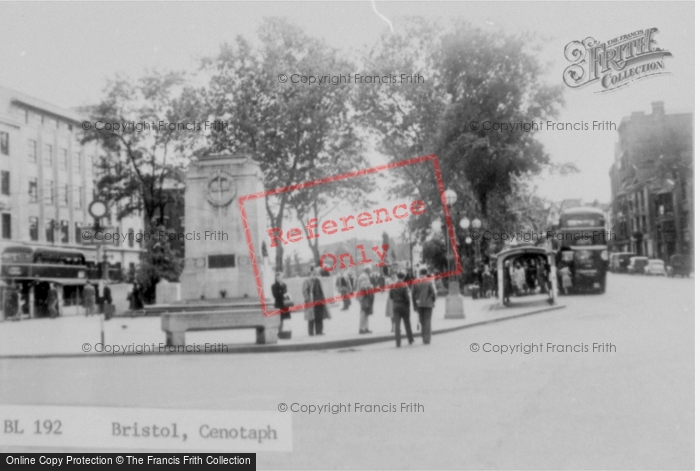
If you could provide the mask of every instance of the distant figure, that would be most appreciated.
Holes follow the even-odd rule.
[[[505,261],[503,268],[503,303],[506,304],[510,302],[510,297],[512,293],[512,286],[511,267],[509,261]]]
[[[485,267],[482,277],[483,290],[485,298],[490,298],[493,291],[494,282],[494,278],[490,271],[488,267]]]
[[[410,318],[410,313],[411,297],[408,286],[404,286],[392,288],[389,293],[389,296],[392,301],[393,307],[394,330],[395,332],[396,346],[401,348],[401,322],[403,321],[409,343],[410,346],[414,341],[413,334],[411,329]],[[398,279],[397,283],[402,283],[405,279],[405,275],[402,271],[397,274]]]
[[[313,269],[311,269],[308,277],[304,281],[302,287],[302,292],[304,300],[304,304],[312,303],[313,299],[312,291],[313,279]],[[308,332],[310,336],[313,336],[315,332],[314,313],[313,305],[305,308],[304,313],[305,311],[304,317],[308,324]]]
[[[279,332],[283,332],[283,323],[285,319],[291,319],[291,315],[289,312],[289,307],[285,306],[285,295],[287,292],[287,286],[282,280],[283,275],[282,272],[276,272],[275,282],[272,286],[272,293],[274,300],[274,307],[281,310]]]
[[[303,289],[305,302],[313,302],[313,307],[305,312],[305,317],[308,321],[309,335],[324,335],[323,330],[323,320],[330,317],[326,305],[320,302],[325,298],[320,278],[321,267],[316,267],[311,273],[310,277],[304,282]]]
[[[526,281],[528,290],[530,294],[534,294],[536,290],[537,286],[537,267],[534,260],[530,259],[529,263],[526,267]]]
[[[8,291],[6,292],[4,304],[5,318],[17,321],[19,321],[21,317],[20,313],[19,298],[20,298],[18,289],[13,282],[10,286]]]
[[[537,275],[536,273],[537,278],[537,282],[539,289],[540,294],[545,294],[548,292],[547,287],[545,271],[545,264],[543,260],[538,260],[536,265]]]
[[[134,311],[141,310],[144,308],[143,298],[142,297],[140,284],[134,281],[131,293],[128,295],[128,299],[130,302],[130,310]]]
[[[111,291],[110,287],[106,284],[105,283],[103,290],[103,295],[102,297],[105,304],[112,304],[113,302]]]
[[[346,275],[342,271],[336,280],[336,287],[341,296],[344,296],[351,293],[352,289],[350,281]],[[343,299],[343,306],[341,310],[347,310],[351,304],[351,300],[347,297]]]
[[[94,314],[95,302],[95,289],[88,280],[86,285],[84,286],[83,291],[83,302],[86,312],[86,317]]]
[[[571,272],[568,265],[563,265],[559,270],[559,274],[561,278],[562,282],[562,289],[564,294],[568,294],[568,290],[573,287],[572,286]]]
[[[105,316],[105,320],[109,320],[113,316],[114,310],[113,301],[110,287],[105,283],[102,292],[103,308],[103,312]]]
[[[371,280],[369,268],[365,268],[362,274],[359,276],[357,290],[358,292],[369,291],[365,294],[360,296],[359,300],[360,304],[360,323],[359,334],[372,334],[368,327],[368,316],[373,314],[374,294],[370,292],[373,287]]]
[[[513,273],[513,281],[517,290],[518,295],[522,294],[525,287],[525,269],[521,266],[519,262],[516,262],[515,267]]]
[[[49,288],[47,296],[47,306],[49,315],[51,319],[58,317],[59,313],[58,309],[58,293],[55,287],[54,283],[49,283]]]
[[[424,344],[429,344],[431,340],[431,325],[432,311],[434,307],[437,296],[435,289],[431,281],[424,281],[413,286],[412,297],[414,309],[418,312],[422,336]],[[419,275],[422,278],[426,277],[428,273],[426,268],[421,268]]]
[[[325,298],[320,278],[322,270],[320,267],[316,267],[314,273],[312,288],[312,296],[314,303],[314,322],[316,333],[316,335],[324,335],[323,330],[324,325],[323,323],[324,319],[329,319],[330,317],[327,306],[322,302]]]

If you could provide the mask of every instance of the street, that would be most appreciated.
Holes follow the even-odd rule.
[[[419,403],[423,412],[364,412],[293,414],[293,452],[257,454],[259,469],[391,468],[398,469],[468,468],[565,469],[686,469],[694,467],[694,279],[608,274],[608,293],[562,297],[567,308],[435,336],[430,346],[424,346],[418,337],[415,344],[397,349],[392,342],[342,350],[289,353],[61,358],[0,360],[0,403],[273,411],[279,403],[395,405]],[[495,345],[543,345],[544,351],[487,352]],[[557,345],[576,347],[580,352],[557,352]],[[0,448],[4,452],[37,451]],[[465,312],[469,315],[470,299],[465,299]],[[593,344],[605,346],[593,353]],[[87,449],[58,451],[100,451]]]

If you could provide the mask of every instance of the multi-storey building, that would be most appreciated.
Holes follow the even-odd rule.
[[[93,165],[100,153],[96,143],[80,144],[83,118],[76,112],[58,107],[22,93],[0,86],[0,251],[11,245],[53,246],[81,250],[88,261],[96,262],[96,246],[82,244],[80,228],[93,224],[87,205],[93,200],[95,173]],[[114,266],[127,267],[138,263],[141,250],[138,242],[125,240],[105,247],[106,259]],[[136,215],[120,220],[110,218],[116,232],[141,231],[143,227],[142,216]]]
[[[618,128],[619,139],[615,149],[615,160],[609,172],[611,181],[613,200],[612,216],[613,232],[616,236],[613,247],[617,251],[628,251],[654,258],[668,259],[675,254],[692,254],[693,250],[693,139],[693,112],[665,113],[663,102],[652,102],[652,114],[637,111],[624,118]]]

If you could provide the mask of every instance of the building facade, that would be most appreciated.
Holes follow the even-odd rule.
[[[651,115],[636,111],[623,119],[618,129],[619,138],[615,150],[615,160],[609,172],[613,196],[612,219],[613,231],[616,236],[613,246],[614,251],[633,252],[637,254],[668,261],[673,254],[692,254],[694,250],[693,201],[694,186],[693,171],[693,112],[666,114],[663,102],[653,102]]]
[[[0,234],[0,252],[10,245],[25,245],[77,249],[83,252],[87,261],[98,262],[96,246],[82,244],[81,228],[92,225],[93,221],[88,212],[88,205],[93,200],[95,175],[94,163],[99,157],[99,149],[95,143],[80,144],[83,118],[76,112],[58,107],[17,91],[0,86],[0,219],[2,226]],[[120,241],[106,246],[105,257],[115,268],[138,264],[141,248],[136,242]],[[141,231],[143,227],[142,217],[137,215],[121,220],[110,218],[116,232]]]

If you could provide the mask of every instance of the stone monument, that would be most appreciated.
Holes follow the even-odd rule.
[[[259,165],[249,158],[226,155],[214,155],[201,158],[189,167],[185,196],[185,231],[193,236],[185,240],[185,266],[181,276],[182,300],[234,298],[249,298],[252,302],[259,299],[244,228],[238,205],[238,197],[264,191],[262,175]],[[265,233],[266,215],[263,198],[257,198],[246,203],[247,220],[256,249],[258,267],[267,298],[271,298],[271,285],[274,279],[271,266],[261,253],[262,237]]]
[[[264,317],[261,305],[242,218],[238,204],[239,197],[264,191],[262,175],[259,165],[249,158],[229,155],[212,155],[199,158],[188,170],[185,195],[185,265],[180,278],[182,302],[156,306],[148,310],[161,315],[161,329],[166,332],[167,345],[185,345],[186,331],[222,329],[256,328],[256,343],[276,343],[280,321],[279,316]],[[269,259],[262,254],[262,242],[265,231],[266,215],[264,198],[254,198],[245,204],[247,221],[256,252],[258,270],[267,303],[272,304],[271,287],[274,278]]]

